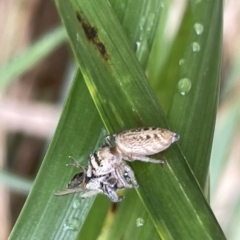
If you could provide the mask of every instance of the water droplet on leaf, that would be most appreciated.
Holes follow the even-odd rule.
[[[77,231],[79,227],[79,219],[75,218],[74,218],[69,221],[65,223],[64,224],[64,230],[70,230]]]
[[[199,23],[195,23],[194,26],[195,31],[197,35],[201,35],[204,29],[203,25]]]
[[[136,222],[136,226],[139,227],[143,226],[144,224],[144,219],[142,218],[137,218]]]
[[[190,91],[191,87],[191,81],[187,78],[182,78],[184,79],[180,79],[178,83],[178,90],[181,95],[185,95]]]
[[[192,44],[192,48],[193,52],[199,52],[201,49],[200,45],[196,42],[193,42]]]
[[[146,17],[142,17],[139,24],[140,30],[143,30],[144,28],[145,23],[146,21]]]
[[[179,63],[180,66],[184,64],[185,63],[185,59],[181,59],[180,58]]]
[[[73,208],[76,209],[80,207],[80,205],[81,205],[79,200],[74,200],[72,204]]]

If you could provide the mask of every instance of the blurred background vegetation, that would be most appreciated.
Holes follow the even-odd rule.
[[[0,219],[1,227],[0,238],[6,240],[21,210],[35,178],[42,160],[55,129],[71,82],[77,67],[66,39],[66,34],[60,26],[60,21],[53,1],[41,0],[32,1],[27,0],[20,0],[16,1],[0,1],[1,20],[0,27],[1,31],[0,78],[0,182]],[[240,181],[239,174],[240,156],[239,152],[240,144],[239,114],[240,110],[240,83],[239,79],[240,63],[240,33],[238,25],[239,21],[240,3],[232,0],[226,0],[224,8],[223,53],[220,99],[211,159],[210,176],[210,200],[212,208],[222,228],[228,239],[239,239],[240,235],[239,229],[240,209]],[[184,8],[184,1],[172,0],[164,13],[167,17],[163,18],[167,27],[168,31],[164,31],[163,41],[167,39],[171,42],[179,26]],[[138,58],[143,53],[136,51]],[[161,57],[168,52],[166,47],[166,53],[161,53]]]

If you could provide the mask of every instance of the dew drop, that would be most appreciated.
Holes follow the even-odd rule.
[[[194,26],[195,31],[197,35],[201,35],[204,29],[203,25],[199,23],[195,23]]]
[[[79,208],[81,204],[79,200],[74,200],[72,204],[72,207],[75,209]]]
[[[146,17],[142,17],[139,24],[140,30],[143,30],[144,28],[145,23],[146,21]]]
[[[80,39],[80,37],[78,33],[76,34],[77,38],[77,41],[81,40]]]
[[[77,231],[79,227],[79,219],[75,218],[71,219],[71,220],[66,222],[65,224],[64,222],[63,228],[64,226],[64,231],[69,230]]]
[[[200,45],[196,42],[193,42],[192,44],[192,48],[193,52],[199,52],[201,49]]]
[[[154,21],[155,15],[152,13],[150,13],[147,19],[147,31],[151,31]]]
[[[185,95],[190,91],[191,87],[191,81],[187,78],[182,78],[184,79],[180,79],[178,83],[178,90],[181,95]]]
[[[149,48],[147,39],[145,39],[141,41],[138,41],[136,46],[136,50],[135,50],[137,58],[140,60],[141,63],[141,60],[146,53],[150,51]]]
[[[179,63],[180,66],[184,64],[185,63],[185,59],[181,59],[180,58]]]
[[[143,226],[144,224],[144,219],[142,218],[137,218],[136,222],[136,226],[139,227]]]
[[[139,53],[140,49],[141,51],[142,41],[140,40],[136,42],[134,50],[136,54]]]
[[[138,51],[139,50],[141,45],[141,41],[137,41],[136,44],[136,51]]]

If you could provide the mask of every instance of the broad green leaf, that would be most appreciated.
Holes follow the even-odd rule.
[[[57,2],[59,11],[68,32],[71,44],[83,75],[98,110],[107,129],[111,132],[115,132],[122,129],[139,126],[158,125],[168,128],[168,125],[162,112],[151,90],[144,74],[129,46],[120,26],[108,4],[104,1],[75,1],[67,2],[60,0]],[[163,169],[159,166],[148,165],[137,162],[131,165],[135,171],[138,180],[141,187],[138,191],[139,195],[150,215],[156,229],[160,237],[165,238],[176,238],[185,239],[195,235],[200,239],[205,238],[212,239],[224,239],[222,232],[217,223],[199,187],[191,173],[179,148],[175,145],[164,153],[164,158],[168,161]],[[99,3],[104,11],[99,11]],[[161,188],[161,193],[155,190]],[[184,219],[178,220],[184,214]],[[63,17],[68,14],[68,18]],[[171,198],[171,204],[168,203]],[[179,196],[174,198],[171,196]]]
[[[45,57],[52,51],[66,40],[66,35],[65,31],[62,27],[58,27],[50,32],[50,33],[46,35],[41,39],[39,40],[33,45],[27,49],[21,54],[15,57],[9,61],[3,66],[1,66],[0,71],[0,87],[4,87],[7,84],[12,80],[26,71],[32,67]]]

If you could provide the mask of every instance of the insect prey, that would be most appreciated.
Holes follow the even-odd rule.
[[[74,164],[67,164],[74,166],[83,170],[83,172],[77,173],[68,184],[66,189],[61,191],[56,192],[54,195],[57,196],[65,195],[75,193],[80,193],[81,198],[86,198],[91,197],[99,193],[103,193],[103,194],[107,195],[112,202],[118,202],[122,200],[121,196],[119,197],[116,192],[118,189],[129,188],[137,188],[138,186],[135,178],[134,173],[130,167],[125,163],[123,163],[118,166],[111,172],[96,176],[97,175],[91,175],[91,177],[87,177],[86,169],[79,164],[73,159],[75,161]]]

